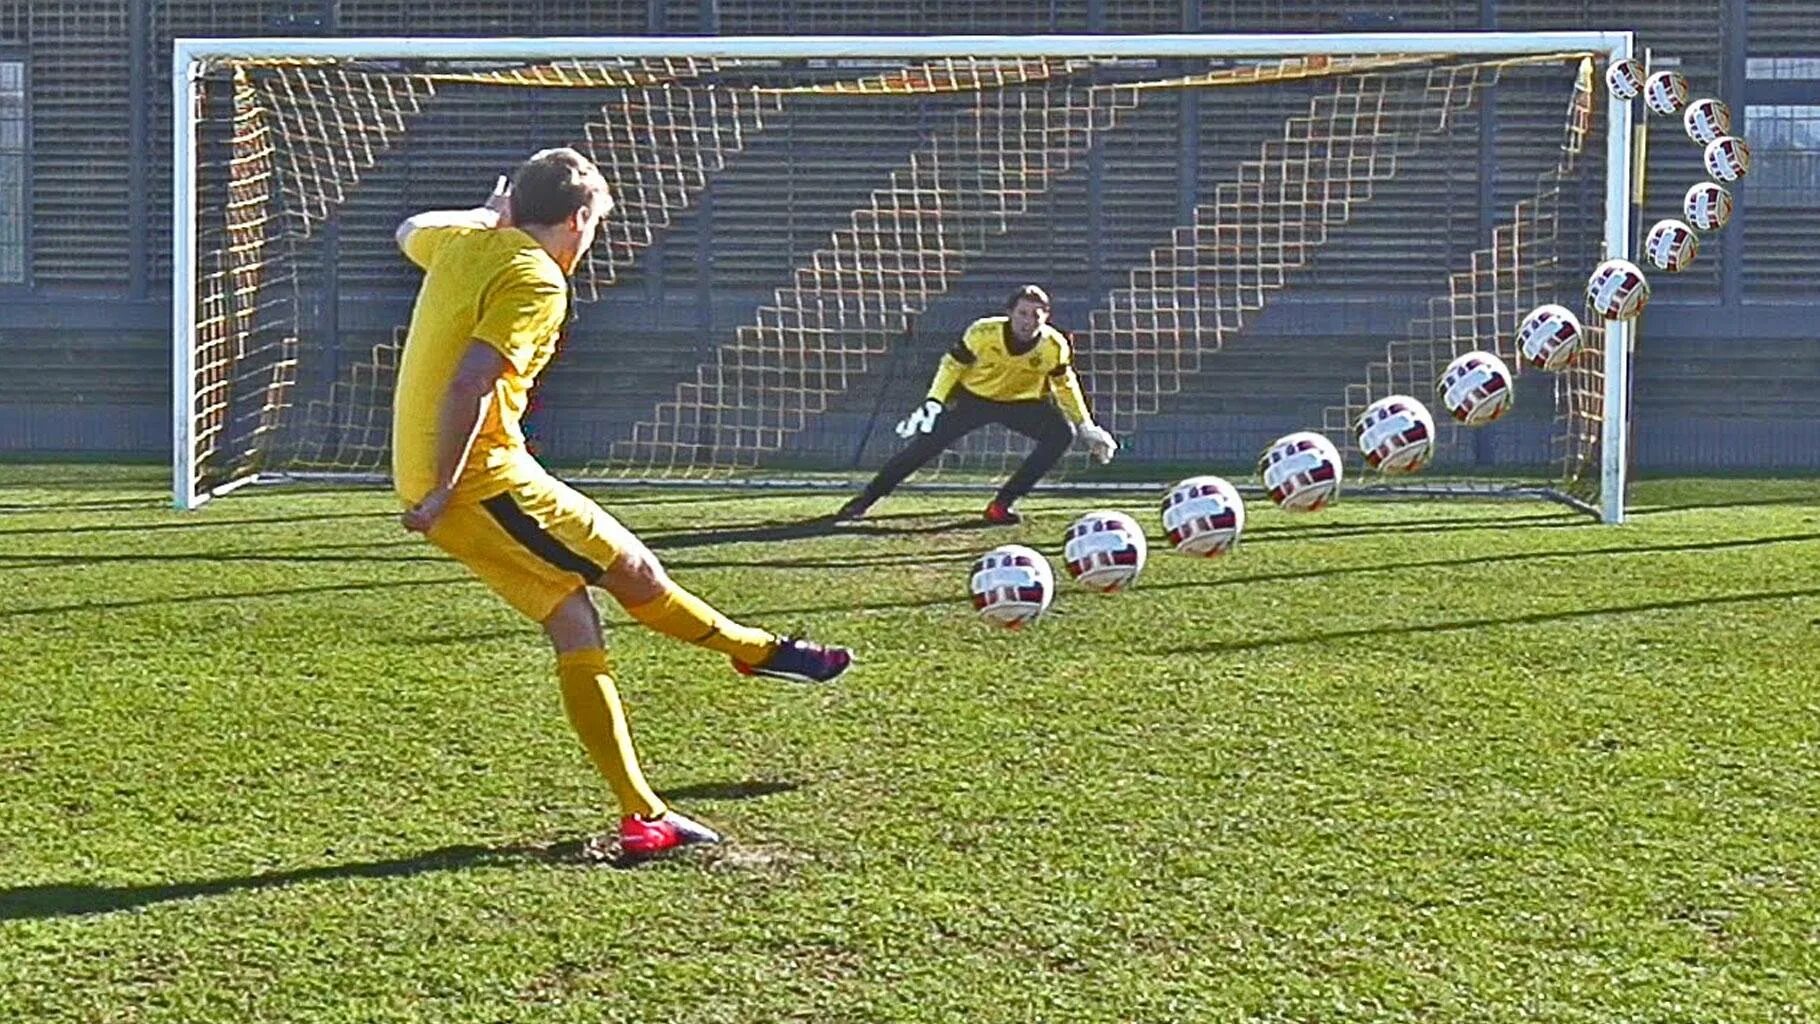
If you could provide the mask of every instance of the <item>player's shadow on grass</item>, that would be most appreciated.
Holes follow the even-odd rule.
[[[846,556],[814,556],[775,558],[717,558],[664,560],[667,568],[688,570],[723,568],[821,569],[826,570],[862,569],[883,566],[919,566],[933,564],[966,562],[978,557],[979,551],[972,547],[958,549],[924,550],[905,552],[858,554]]]
[[[612,844],[592,837],[551,843],[524,843],[490,846],[471,844],[447,846],[409,857],[306,868],[254,875],[148,885],[47,884],[0,889],[0,921],[85,916],[138,908],[154,904],[278,888],[317,881],[359,878],[381,879],[407,877],[432,872],[465,870],[533,863],[628,867],[612,855]],[[706,801],[753,799],[796,790],[799,784],[785,781],[748,780],[736,782],[705,782],[663,791],[665,799]]]
[[[617,496],[611,488],[581,487],[606,510],[669,505],[708,505],[719,507],[732,503],[772,500],[804,499],[821,496],[836,504],[841,498],[824,491],[812,490],[763,489],[746,492],[689,492]]]
[[[845,537],[864,536],[883,537],[933,534],[992,525],[976,517],[965,519],[915,525],[894,525],[889,519],[928,519],[927,513],[872,518],[855,522],[837,522],[829,515],[796,520],[733,524],[669,531],[639,530],[640,537],[654,551],[678,550],[727,544],[784,541],[838,536]]]
[[[756,542],[772,542],[822,537],[834,534],[833,523],[824,519],[814,519],[731,524],[670,531],[638,530],[639,537],[654,551],[676,550],[725,544]]]
[[[555,863],[583,863],[592,860],[585,854],[590,840],[580,839],[547,844],[513,844],[501,846],[454,845],[403,858],[307,868],[246,876],[161,884],[116,886],[67,884],[23,886],[0,890],[0,921],[85,916],[138,908],[154,904],[278,888],[317,881],[356,878],[380,879],[406,877],[432,872],[506,866],[532,862]]]

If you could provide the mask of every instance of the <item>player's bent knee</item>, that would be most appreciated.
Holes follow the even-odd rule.
[[[633,607],[661,598],[670,586],[668,576],[654,554],[641,547],[622,551],[596,584],[615,598],[622,606]]]

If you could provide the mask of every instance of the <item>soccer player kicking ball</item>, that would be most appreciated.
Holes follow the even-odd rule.
[[[1092,420],[1073,366],[1068,338],[1047,323],[1051,308],[1049,296],[1037,285],[1026,285],[1012,294],[1006,303],[1007,315],[979,319],[968,327],[958,344],[942,358],[923,404],[897,425],[898,435],[912,442],[888,461],[866,488],[835,512],[836,520],[856,520],[915,471],[942,453],[949,445],[982,426],[996,422],[1033,440],[1037,445],[984,509],[987,522],[1010,525],[1022,519],[1012,508],[1060,458],[1076,435],[1082,438],[1099,464],[1109,462],[1118,449],[1114,438]]]
[[[556,651],[562,698],[569,720],[619,801],[621,850],[634,860],[687,844],[718,842],[717,832],[666,807],[643,778],[611,673],[589,585],[604,589],[640,623],[659,632],[729,656],[739,672],[815,683],[834,680],[852,663],[850,651],[786,637],[732,621],[671,580],[649,548],[595,503],[552,477],[528,452],[520,422],[534,381],[556,352],[569,308],[568,279],[612,204],[606,182],[591,162],[570,148],[535,153],[480,209],[418,213],[399,226],[395,238],[405,255],[424,271],[397,377],[393,427],[393,471],[396,491],[407,507],[402,522],[463,563],[513,607],[542,625]]]

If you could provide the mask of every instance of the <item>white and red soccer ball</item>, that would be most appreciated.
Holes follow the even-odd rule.
[[[1577,316],[1566,307],[1556,304],[1544,304],[1534,309],[1520,321],[1516,334],[1516,347],[1524,360],[1545,371],[1556,372],[1566,367],[1583,343],[1585,332]]]
[[[1315,511],[1324,507],[1337,496],[1342,478],[1341,456],[1335,445],[1321,433],[1301,431],[1284,436],[1271,445],[1260,458],[1258,467],[1264,486],[1272,501],[1285,511],[1300,512]]]
[[[1690,187],[1684,197],[1683,210],[1686,221],[1699,231],[1714,231],[1723,227],[1728,221],[1733,209],[1733,197],[1724,187],[1712,182],[1700,182]]]
[[[1647,234],[1643,247],[1645,257],[1652,266],[1666,271],[1677,272],[1692,264],[1699,251],[1699,238],[1692,228],[1683,221],[1671,218],[1658,221]]]
[[[1472,351],[1455,358],[1444,371],[1437,385],[1437,392],[1442,403],[1454,420],[1468,426],[1483,426],[1501,417],[1514,403],[1514,377],[1506,364],[1494,352]]]
[[[1704,165],[1713,178],[1728,182],[1741,179],[1748,173],[1751,162],[1751,153],[1748,145],[1742,138],[1726,135],[1715,139],[1706,146],[1704,153]]]
[[[1063,561],[1068,574],[1084,587],[1102,593],[1115,593],[1129,586],[1143,569],[1147,558],[1147,542],[1141,527],[1129,516],[1118,511],[1102,510],[1087,513],[1070,525],[1065,534]]]
[[[1683,114],[1684,129],[1689,137],[1698,144],[1704,146],[1723,136],[1730,135],[1732,121],[1728,106],[1722,101],[1712,98],[1702,98],[1689,104]]]
[[[1651,74],[1646,81],[1643,92],[1646,105],[1654,112],[1663,115],[1671,115],[1680,110],[1687,101],[1689,86],[1686,77],[1676,70],[1664,70]]]
[[[1215,557],[1229,552],[1237,543],[1244,528],[1245,510],[1243,501],[1235,487],[1223,478],[1208,475],[1187,478],[1174,485],[1165,495],[1162,505],[1162,522],[1169,541],[1177,552],[1198,557]]]
[[[1012,544],[998,547],[982,555],[974,562],[970,582],[973,607],[983,620],[1014,631],[1039,619],[1050,607],[1054,599],[1055,585],[1051,567],[1044,556],[1028,547]]]
[[[1650,287],[1646,276],[1634,263],[1623,259],[1609,259],[1600,264],[1589,278],[1586,288],[1586,298],[1589,307],[1607,320],[1628,320],[1637,316],[1646,306],[1650,296]]]
[[[1609,92],[1620,99],[1633,99],[1640,94],[1645,84],[1643,64],[1635,59],[1625,58],[1611,63],[1606,70],[1605,79]]]
[[[1433,418],[1426,407],[1414,397],[1398,394],[1380,399],[1367,407],[1355,423],[1355,434],[1359,448],[1369,466],[1387,474],[1413,473],[1425,467],[1432,457],[1435,433]]]

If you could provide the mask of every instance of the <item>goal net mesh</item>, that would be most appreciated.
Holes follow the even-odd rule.
[[[497,175],[536,147],[570,144],[598,162],[618,202],[573,280],[569,335],[534,399],[529,429],[541,457],[571,478],[789,479],[848,476],[874,468],[899,444],[890,425],[917,403],[939,357],[971,318],[999,313],[1003,295],[1030,280],[1054,293],[1096,418],[1121,438],[1121,460],[1102,470],[1071,454],[1059,480],[1162,479],[1189,470],[1243,470],[1277,434],[1321,429],[1349,456],[1349,478],[1377,484],[1358,456],[1351,425],[1371,400],[1402,392],[1428,402],[1442,424],[1428,480],[1473,486],[1539,485],[1595,501],[1603,404],[1601,330],[1559,374],[1526,368],[1512,346],[1516,321],[1542,301],[1580,306],[1579,285],[1602,254],[1603,155],[1589,150],[1596,73],[1587,53],[1492,58],[1389,54],[1275,59],[1103,59],[459,61],[214,60],[197,83],[197,300],[189,483],[198,494],[254,474],[387,474],[392,390],[414,283],[390,239],[397,221],[421,208],[477,205]],[[1453,428],[1434,396],[1435,381],[1451,358],[1473,349],[1497,352],[1519,376],[1517,412],[1488,428]],[[924,473],[964,481],[1004,472],[1028,450],[1026,439],[993,427],[969,437]]]

